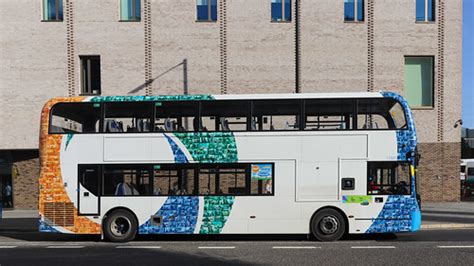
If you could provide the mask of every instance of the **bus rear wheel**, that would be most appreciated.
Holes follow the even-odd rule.
[[[344,218],[341,213],[333,209],[324,209],[315,214],[311,221],[311,231],[313,235],[317,240],[322,241],[335,241],[341,238],[344,234],[346,230],[346,222]]]
[[[129,212],[125,210],[116,210],[107,216],[105,220],[103,229],[105,238],[109,241],[114,242],[127,242],[132,240],[135,238],[137,231],[137,222],[134,216]]]

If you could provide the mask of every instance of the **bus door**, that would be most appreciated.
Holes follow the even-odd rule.
[[[99,207],[100,175],[100,167],[98,166],[79,165],[78,186],[78,210],[80,215],[99,215]]]

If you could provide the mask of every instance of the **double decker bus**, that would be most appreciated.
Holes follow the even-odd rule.
[[[40,231],[73,234],[101,234],[110,241],[130,241],[138,234],[309,234],[322,241],[335,241],[345,234],[387,233],[415,231],[420,228],[421,218],[416,189],[417,139],[412,114],[406,101],[399,95],[389,92],[367,93],[214,95],[141,96],[106,96],[55,98],[47,102],[42,112],[40,138],[41,171],[39,181]]]

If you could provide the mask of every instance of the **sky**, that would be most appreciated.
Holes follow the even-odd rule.
[[[474,129],[474,0],[464,0],[463,9],[463,92],[462,111],[463,127]]]

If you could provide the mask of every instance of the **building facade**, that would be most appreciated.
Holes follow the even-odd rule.
[[[419,151],[422,157],[418,173],[418,186],[423,201],[459,201],[460,129],[453,126],[461,117],[462,53],[462,0],[243,0],[18,0],[0,2],[0,120],[3,126],[0,132],[1,192],[8,182],[13,188],[13,204],[15,208],[37,209],[38,143],[40,110],[48,99],[55,96],[100,95],[210,94],[338,92],[373,91],[384,90],[396,92],[406,97],[412,106],[419,136]]]

